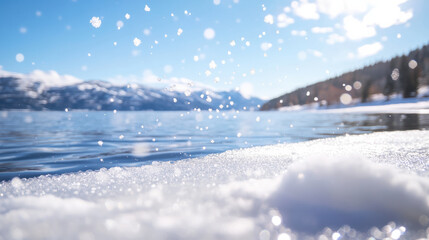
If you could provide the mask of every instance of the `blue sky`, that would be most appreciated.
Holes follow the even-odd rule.
[[[3,71],[29,73],[35,70],[47,71],[51,70],[86,80],[101,79],[117,84],[134,82],[154,87],[161,87],[171,83],[183,81],[222,90],[238,88],[247,93],[266,98],[271,98],[295,89],[381,60],[385,60],[428,43],[429,2],[425,0],[304,0],[293,1],[227,0],[165,0],[161,1],[59,0],[5,0],[0,3],[0,65]],[[101,19],[101,25],[96,29],[89,21],[94,17]],[[205,36],[204,31],[209,28],[215,32],[214,36]],[[136,38],[142,42],[137,46],[133,43]],[[23,61],[16,55],[20,53],[25,57]],[[183,32],[178,35],[179,27]]]

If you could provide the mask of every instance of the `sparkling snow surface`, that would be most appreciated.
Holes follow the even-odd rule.
[[[17,179],[0,183],[0,239],[306,239],[359,239],[368,238],[413,239],[426,236],[429,219],[429,180],[427,161],[429,157],[429,131],[405,131],[375,133],[366,135],[350,136],[229,151],[197,159],[185,160],[172,163],[156,163],[147,166],[127,168],[115,168],[55,176],[43,176],[31,179]]]

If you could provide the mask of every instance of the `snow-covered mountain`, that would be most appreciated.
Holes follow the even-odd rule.
[[[104,110],[191,110],[195,108],[204,110],[207,109],[220,110],[237,109],[257,110],[259,105],[263,103],[263,100],[254,97],[247,99],[237,91],[216,91],[190,87],[186,89],[168,88],[160,89],[150,88],[136,84],[131,84],[119,86],[103,81],[81,81],[69,76],[60,84],[56,81],[52,81],[48,78],[52,78],[59,77],[51,72],[48,76],[30,77],[17,74],[8,76],[0,75],[0,110],[5,109],[57,110],[72,109]]]

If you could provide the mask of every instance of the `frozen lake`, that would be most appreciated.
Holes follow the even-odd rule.
[[[204,156],[213,153],[220,153],[227,150],[282,143],[290,143],[349,134],[350,135],[383,131],[422,129],[429,129],[429,114],[383,114],[304,112],[237,112],[233,111],[213,112],[111,112],[90,112],[82,111],[60,112],[50,111],[46,112],[2,111],[0,117],[0,180],[9,180],[15,177],[31,177],[48,174],[58,174],[115,167],[138,166],[150,164],[154,161],[164,162]]]

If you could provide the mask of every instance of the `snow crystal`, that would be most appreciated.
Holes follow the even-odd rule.
[[[357,81],[353,83],[353,87],[357,90],[359,90],[362,86],[361,82],[359,81]]]
[[[399,79],[400,73],[398,68],[397,68],[393,69],[393,70],[391,74],[391,78],[395,81]]]
[[[140,39],[136,37],[137,38],[134,38],[133,42],[135,46],[139,46],[141,44],[141,40]]]
[[[209,67],[210,69],[214,69],[218,66],[217,65],[213,59],[211,62],[210,60]]]
[[[120,30],[124,25],[124,23],[120,20],[118,21],[117,21],[116,25],[118,30]]]
[[[135,144],[134,144],[132,152],[133,155],[139,157],[144,157],[148,155],[149,155],[150,151],[150,146],[146,143],[137,143]]]
[[[144,35],[149,36],[151,32],[150,29],[144,29],[143,32]]]
[[[102,22],[101,21],[99,17],[95,17],[95,16],[91,18],[90,21],[91,25],[95,28],[99,28],[100,27]]]
[[[15,58],[17,62],[23,62],[24,60],[24,55],[22,53],[18,53],[18,55],[17,53]]]
[[[350,85],[346,85],[345,88],[346,91],[351,91],[352,90],[352,86]]]
[[[418,64],[417,61],[413,60],[410,60],[408,64],[409,68],[414,69],[416,68]]]
[[[215,36],[215,31],[211,28],[206,28],[203,33],[205,39],[210,40],[214,38]]]
[[[277,240],[291,240],[291,237],[286,233],[280,233],[278,236]]]
[[[271,221],[275,226],[279,226],[281,224],[282,220],[280,216],[275,215],[275,216],[272,217]]]

